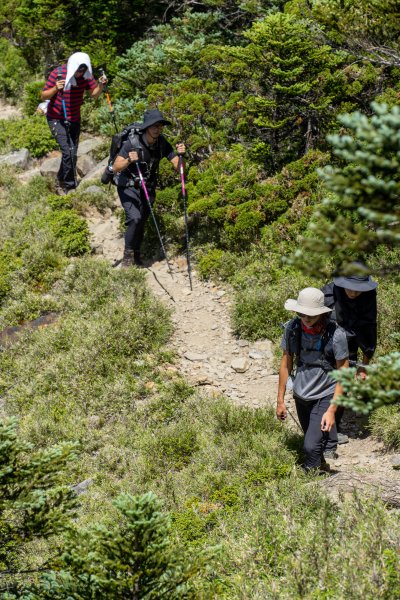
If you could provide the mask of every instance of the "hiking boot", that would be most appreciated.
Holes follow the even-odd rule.
[[[339,456],[334,450],[330,450],[323,453],[323,458],[324,456],[325,461],[330,460],[335,460],[340,457]]]
[[[349,437],[346,435],[342,433],[338,432],[337,434],[338,440],[338,444],[340,445],[344,444],[349,443]]]
[[[121,264],[121,268],[126,268],[130,267],[134,265],[134,254],[133,250],[125,250],[124,253],[123,258],[120,264]]]
[[[321,474],[330,473],[331,469],[330,465],[326,462],[321,462],[321,464],[318,469],[318,473]]]
[[[61,196],[65,196],[66,194],[65,190],[64,189],[61,185],[56,185],[55,192],[57,195]]]
[[[134,264],[139,267],[143,267],[144,265],[144,264],[141,257],[140,251],[134,251],[133,254],[134,260]]]

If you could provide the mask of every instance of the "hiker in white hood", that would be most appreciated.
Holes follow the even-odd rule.
[[[57,175],[60,193],[67,193],[77,187],[75,170],[80,128],[80,108],[82,104],[85,90],[87,90],[93,99],[100,95],[107,80],[102,76],[97,82],[93,76],[90,58],[86,53],[76,52],[69,58],[67,63],[53,69],[41,93],[42,101],[49,100],[47,111],[47,118],[51,132],[59,144],[62,154],[61,166]]]

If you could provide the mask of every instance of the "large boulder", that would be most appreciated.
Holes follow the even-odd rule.
[[[86,175],[97,166],[97,161],[89,155],[85,154],[84,155],[78,156],[77,163],[77,171],[79,175],[79,176],[83,177]]]
[[[90,171],[82,178],[81,182],[83,182],[95,180],[100,183],[100,178],[108,163],[108,157],[104,159],[99,163]]]
[[[8,165],[14,167],[18,167],[22,169],[27,169],[32,160],[29,151],[25,148],[8,154],[0,155],[0,165]]]
[[[90,154],[97,149],[103,144],[103,140],[98,138],[92,138],[81,141],[79,144],[77,154],[78,158],[83,155]]]
[[[43,161],[40,167],[40,171],[41,175],[45,176],[56,177],[58,173],[60,167],[61,161],[61,156],[52,158],[48,158]]]

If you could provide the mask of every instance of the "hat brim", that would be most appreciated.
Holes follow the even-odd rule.
[[[321,307],[314,308],[305,306],[298,304],[297,300],[293,299],[289,299],[285,302],[284,307],[287,310],[297,312],[301,314],[304,314],[308,316],[316,316],[324,314],[332,311],[333,310],[325,306]]]
[[[168,125],[166,126],[173,124],[169,121],[164,119],[155,118],[153,119],[149,119],[146,123],[146,121],[136,128],[140,130],[138,131],[143,131],[147,129],[149,127],[157,123],[161,123],[163,125]]]
[[[340,277],[334,277],[333,280],[334,284],[339,287],[348,289],[352,291],[361,292],[371,291],[377,288],[378,284],[377,282],[370,279],[367,281],[358,281],[351,278],[346,277],[342,276]]]

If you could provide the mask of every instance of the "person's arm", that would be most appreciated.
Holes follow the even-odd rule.
[[[335,415],[337,408],[336,404],[334,404],[335,400],[343,393],[343,387],[338,381],[336,384],[332,402],[327,410],[324,414],[321,421],[321,430],[329,432],[335,424]],[[342,360],[336,360],[336,369],[349,368],[349,359],[347,358]]]
[[[183,143],[178,143],[180,144],[176,144],[176,150],[178,154],[178,155],[173,157],[170,161],[174,168],[178,171],[179,169],[179,155],[183,155],[185,153],[186,149],[185,144]]]
[[[278,419],[283,420],[287,419],[287,411],[284,397],[285,395],[286,386],[289,376],[292,371],[293,367],[293,357],[286,351],[284,351],[281,361],[280,365],[279,376],[278,391],[277,400],[276,415]]]
[[[116,158],[113,164],[113,169],[114,173],[120,172],[126,169],[131,164],[139,159],[138,153],[134,150],[130,150],[126,158],[119,154]]]
[[[49,100],[56,95],[56,93],[63,90],[65,85],[65,79],[58,79],[58,69],[52,71],[49,76],[44,87],[41,91],[40,96],[41,100],[44,101]]]
[[[104,79],[101,77],[98,81],[97,85],[95,88],[87,90],[89,91],[89,95],[94,99],[98,97],[103,92],[104,86],[105,81],[101,80]]]
[[[366,371],[364,367],[360,366],[357,370],[357,376],[361,379],[366,379],[367,375]],[[370,358],[368,357],[363,353],[362,358],[362,364],[364,365],[368,365],[370,362]]]

